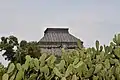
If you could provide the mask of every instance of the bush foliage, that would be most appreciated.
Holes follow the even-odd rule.
[[[0,75],[2,78],[2,80],[120,80],[120,33],[113,38],[113,42],[110,43],[110,45],[106,46],[107,45],[101,46],[98,40],[95,44],[96,47],[88,48],[82,48],[76,49],[73,51],[67,51],[63,49],[62,50],[62,55],[59,59],[54,55],[49,55],[45,53],[41,53],[43,54],[39,57],[41,58],[34,58],[28,55],[25,56],[25,62],[22,64],[18,62],[18,63],[11,62],[8,66],[6,70],[3,74],[2,76]],[[1,67],[0,70],[1,72]]]

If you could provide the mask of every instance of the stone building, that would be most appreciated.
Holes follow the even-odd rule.
[[[61,55],[61,49],[62,47],[66,49],[71,50],[79,47],[77,45],[78,39],[79,38],[77,38],[71,34],[70,34],[68,30],[70,29],[66,28],[48,28],[44,31],[44,35],[39,42],[40,44],[41,52],[50,53],[57,55]],[[81,46],[83,46],[83,42],[81,40]]]

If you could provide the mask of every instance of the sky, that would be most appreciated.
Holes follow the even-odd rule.
[[[114,35],[120,32],[120,0],[0,0],[0,37],[2,36],[6,36],[13,35],[15,36],[20,40],[35,41],[39,41],[43,35],[44,30],[49,27],[60,28],[69,28],[69,32],[78,38],[79,38],[84,42],[84,46],[86,47],[90,47],[94,46],[95,40],[99,40],[102,45],[105,44],[107,45],[112,39]],[[7,63],[1,55],[0,53],[0,62],[4,63],[2,64],[7,64]]]

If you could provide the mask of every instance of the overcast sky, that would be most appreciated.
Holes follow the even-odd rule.
[[[20,39],[18,40],[22,40],[23,39],[31,41],[32,40],[40,40],[43,35],[44,30],[48,27],[65,27],[69,28],[70,33],[84,41],[84,45],[87,47],[90,47],[94,45],[95,40],[99,40],[101,44],[108,44],[112,39],[114,35],[115,34],[119,32],[120,32],[120,0],[0,0],[0,36],[5,36],[14,35]],[[1,56],[0,59],[0,63],[1,61],[4,63],[6,62],[2,60],[4,60]]]

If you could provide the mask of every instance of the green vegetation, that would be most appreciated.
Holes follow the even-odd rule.
[[[27,42],[23,41],[23,44],[26,44],[27,44],[25,48],[26,49],[27,49],[28,51],[24,53],[27,53],[25,56],[24,57],[25,60],[21,63],[18,59],[17,61],[19,62],[12,61],[12,59],[6,70],[4,67],[1,68],[0,66],[0,70],[2,73],[1,72],[0,77],[2,77],[2,80],[120,80],[120,33],[113,38],[113,42],[110,43],[110,45],[106,46],[107,45],[101,46],[98,40],[96,41],[95,46],[97,47],[87,48],[81,48],[79,44],[79,49],[75,49],[74,51],[64,51],[66,50],[62,49],[62,55],[59,59],[55,56],[53,55],[49,55],[45,53],[41,53],[39,58],[38,58],[34,56],[28,55],[30,52],[28,53],[27,52],[30,51],[28,49],[28,45]],[[33,49],[32,51],[37,53],[38,52],[33,50],[37,48],[36,46],[31,48]],[[20,53],[25,50],[23,49],[17,53]],[[34,45],[38,45],[36,44],[34,43]],[[19,56],[15,56],[18,57],[19,59]],[[20,48],[22,48],[21,46]],[[4,68],[5,70],[3,70]]]
[[[30,55],[32,57],[36,57],[40,56],[40,49],[38,45],[38,42],[34,41],[28,42],[24,40],[23,40],[19,43],[17,38],[13,36],[8,36],[10,37],[1,37],[0,47],[0,51],[5,51],[3,54],[3,56],[7,57],[4,59],[10,61],[14,63],[18,63],[18,61],[21,65],[22,64],[25,62],[25,57],[26,55]]]
[[[0,63],[0,80],[2,80],[2,77],[5,72],[5,70],[6,70],[4,66]]]

